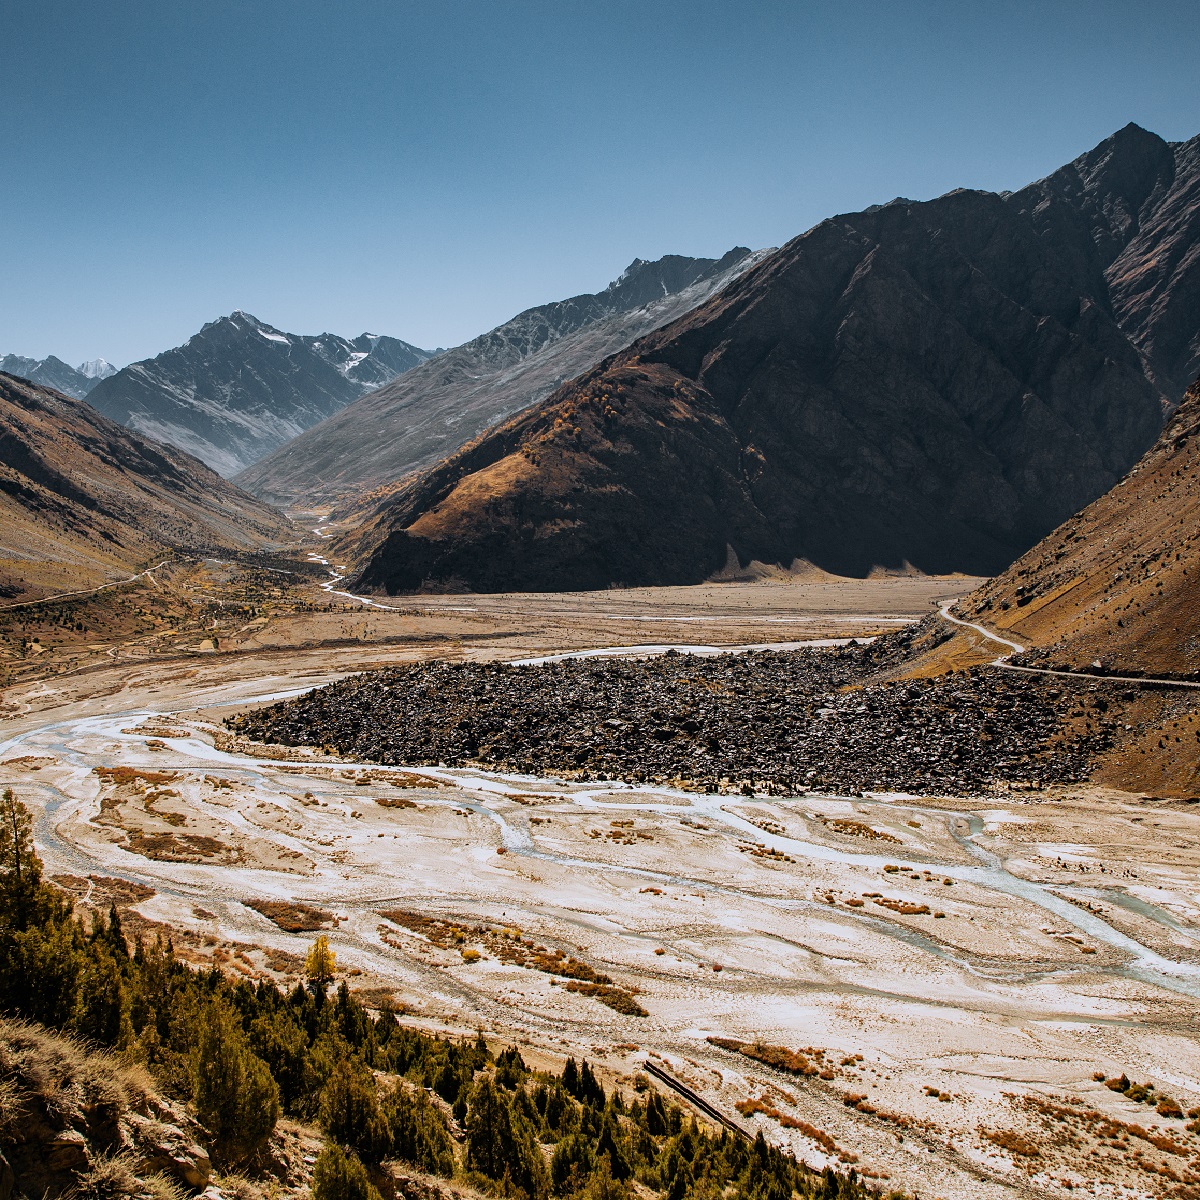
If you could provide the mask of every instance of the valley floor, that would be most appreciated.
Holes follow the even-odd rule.
[[[1186,1110],[1200,1104],[1200,848],[1190,805],[1085,785],[946,798],[892,794],[723,795],[433,767],[384,769],[305,748],[264,747],[236,739],[220,723],[229,714],[383,663],[438,657],[517,659],[622,644],[752,645],[872,635],[923,615],[973,582],[890,579],[857,583],[763,583],[557,597],[449,597],[406,600],[390,609],[295,612],[231,634],[216,652],[170,653],[12,683],[5,692],[0,779],[34,809],[45,871],[90,905],[119,904],[128,932],[170,932],[182,956],[254,977],[294,979],[317,928],[326,929],[349,983],[426,1027],[509,1036],[532,1058],[583,1054],[619,1078],[657,1061],[730,1116],[815,1165],[830,1161],[925,1197],[1200,1196],[1200,1138],[1179,1118],[1104,1085],[1124,1074]],[[803,1052],[785,1059],[762,1046]]]

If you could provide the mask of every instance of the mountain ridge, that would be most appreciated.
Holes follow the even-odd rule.
[[[653,262],[637,259],[601,292],[577,296],[528,309],[347,407],[238,475],[237,482],[255,494],[279,505],[345,503],[377,488],[388,488],[412,470],[453,452],[492,423],[534,404],[561,384],[649,330],[696,306],[759,257],[740,246],[718,259],[696,259],[669,255]]]
[[[567,589],[701,581],[730,558],[787,564],[801,557],[842,575],[908,563],[933,573],[993,574],[1117,481],[1152,443],[1177,395],[1173,381],[1191,353],[1198,321],[1187,297],[1196,278],[1193,202],[1200,179],[1193,141],[1170,144],[1135,127],[1118,133],[1047,179],[1006,195],[960,189],[930,202],[899,202],[826,220],[752,267],[699,308],[662,327],[395,490],[372,521],[341,545],[359,566],[354,587],[392,592],[451,586],[483,591]],[[1176,246],[1173,289],[1120,292],[1109,286],[1133,255],[1152,259],[1157,236]],[[1168,181],[1160,169],[1163,147],[1174,165]]]
[[[92,359],[74,368],[54,355],[38,360],[14,354],[0,356],[0,371],[26,379],[38,385],[52,388],[76,399],[84,399],[100,381],[116,373],[117,369],[103,359]]]
[[[1058,669],[1200,679],[1200,378],[1189,389],[1152,447],[1117,485],[1061,525],[1003,572],[966,598],[960,605],[962,612],[1022,639],[1032,650],[1023,660]]]
[[[429,353],[397,339],[365,333],[352,340],[328,333],[317,335],[286,334],[242,310],[207,323],[183,345],[130,365],[95,386],[88,398],[105,415],[150,437],[180,447],[228,477],[367,392],[429,358]]]

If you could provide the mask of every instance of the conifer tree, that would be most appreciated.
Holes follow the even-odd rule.
[[[321,1122],[328,1136],[340,1145],[352,1148],[364,1159],[374,1162],[382,1160],[391,1150],[391,1136],[378,1102],[376,1084],[370,1071],[360,1062],[342,1060],[335,1065],[323,1089],[320,1112]]]
[[[129,1003],[118,963],[105,945],[94,945],[79,981],[76,1009],[75,1028],[83,1037],[108,1047],[121,1047],[131,1038],[132,1030],[129,1015]]]
[[[498,1182],[506,1181],[532,1200],[545,1196],[547,1183],[545,1162],[529,1128],[511,1106],[505,1094],[497,1089],[490,1077],[485,1077],[476,1088],[467,1113],[467,1168]]]
[[[22,931],[28,927],[41,879],[42,863],[35,851],[32,838],[32,818],[26,806],[16,798],[11,788],[6,788],[0,798],[0,918]]]
[[[381,1200],[380,1194],[371,1183],[364,1167],[355,1155],[346,1153],[337,1145],[333,1143],[326,1145],[317,1158],[314,1168],[311,1188],[313,1200]]]
[[[218,1155],[227,1162],[235,1163],[246,1160],[258,1150],[273,1130],[279,1115],[279,1091],[267,1067],[250,1049],[239,1021],[223,1003],[213,1002],[201,1013],[192,1064],[193,1096],[198,1116],[212,1135]]]

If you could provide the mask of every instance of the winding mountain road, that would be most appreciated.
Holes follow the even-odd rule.
[[[949,611],[959,600],[955,598],[939,609],[940,616],[952,624],[975,631],[990,641],[1007,648],[1007,652],[994,659],[990,665],[1017,672],[1053,676],[1071,679],[1083,679],[1144,685],[1151,685],[1189,689],[1200,689],[1200,682],[1182,680],[1160,677],[1119,675],[1090,673],[1017,665],[1008,661],[1013,654],[1025,652],[1026,647],[996,634],[979,624],[968,622],[953,616]]]

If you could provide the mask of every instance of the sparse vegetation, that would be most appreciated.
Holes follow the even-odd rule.
[[[513,927],[496,928],[458,923],[402,910],[390,910],[380,914],[384,918],[422,936],[441,949],[458,949],[463,960],[469,963],[477,962],[482,955],[478,949],[464,946],[468,939],[486,946],[491,955],[502,962],[521,966],[567,980],[567,991],[590,996],[623,1015],[646,1016],[647,1012],[634,999],[634,990],[616,984],[608,975],[598,971],[589,964],[560,950],[551,950],[524,936],[521,930]]]
[[[371,1173],[390,1155],[431,1174],[459,1175],[509,1200],[548,1200],[550,1195],[622,1200],[636,1187],[675,1200],[692,1195],[727,1196],[732,1200],[820,1200],[870,1195],[860,1184],[828,1172],[817,1175],[760,1139],[751,1145],[726,1131],[710,1132],[651,1089],[626,1097],[606,1090],[589,1065],[569,1060],[561,1073],[530,1070],[514,1048],[494,1056],[481,1037],[466,1043],[405,1028],[394,1012],[370,1013],[342,984],[333,996],[326,992],[336,966],[323,936],[309,953],[310,986],[283,992],[270,983],[227,979],[215,969],[197,973],[176,960],[169,940],[128,946],[115,907],[88,930],[56,889],[42,881],[20,802],[14,798],[17,858],[10,853],[0,874],[0,1009],[87,1037],[145,1065],[165,1094],[192,1105],[221,1164],[252,1162],[282,1113],[320,1122],[329,1140],[313,1168],[313,1200],[377,1200]],[[83,1080],[98,1094],[120,1098],[133,1086],[104,1056],[28,1025],[17,1029],[28,1047],[53,1046],[54,1072]],[[129,1184],[120,1161],[83,1177],[83,1160],[74,1178],[96,1200],[116,1200]],[[0,1150],[23,1102],[7,1058],[0,1056]],[[518,930],[507,930],[502,939],[580,976],[591,968],[527,944]],[[137,1193],[170,1200],[170,1185],[151,1185],[141,1176]],[[608,988],[593,980],[570,977],[569,986]],[[25,928],[10,919],[24,896]],[[466,1130],[461,1150],[453,1134]]]
[[[784,1047],[758,1043],[750,1043],[710,1036],[707,1040],[710,1044],[735,1052],[781,1071],[804,1077],[818,1076],[824,1065],[825,1050],[810,1047],[802,1051],[792,1051]]]

